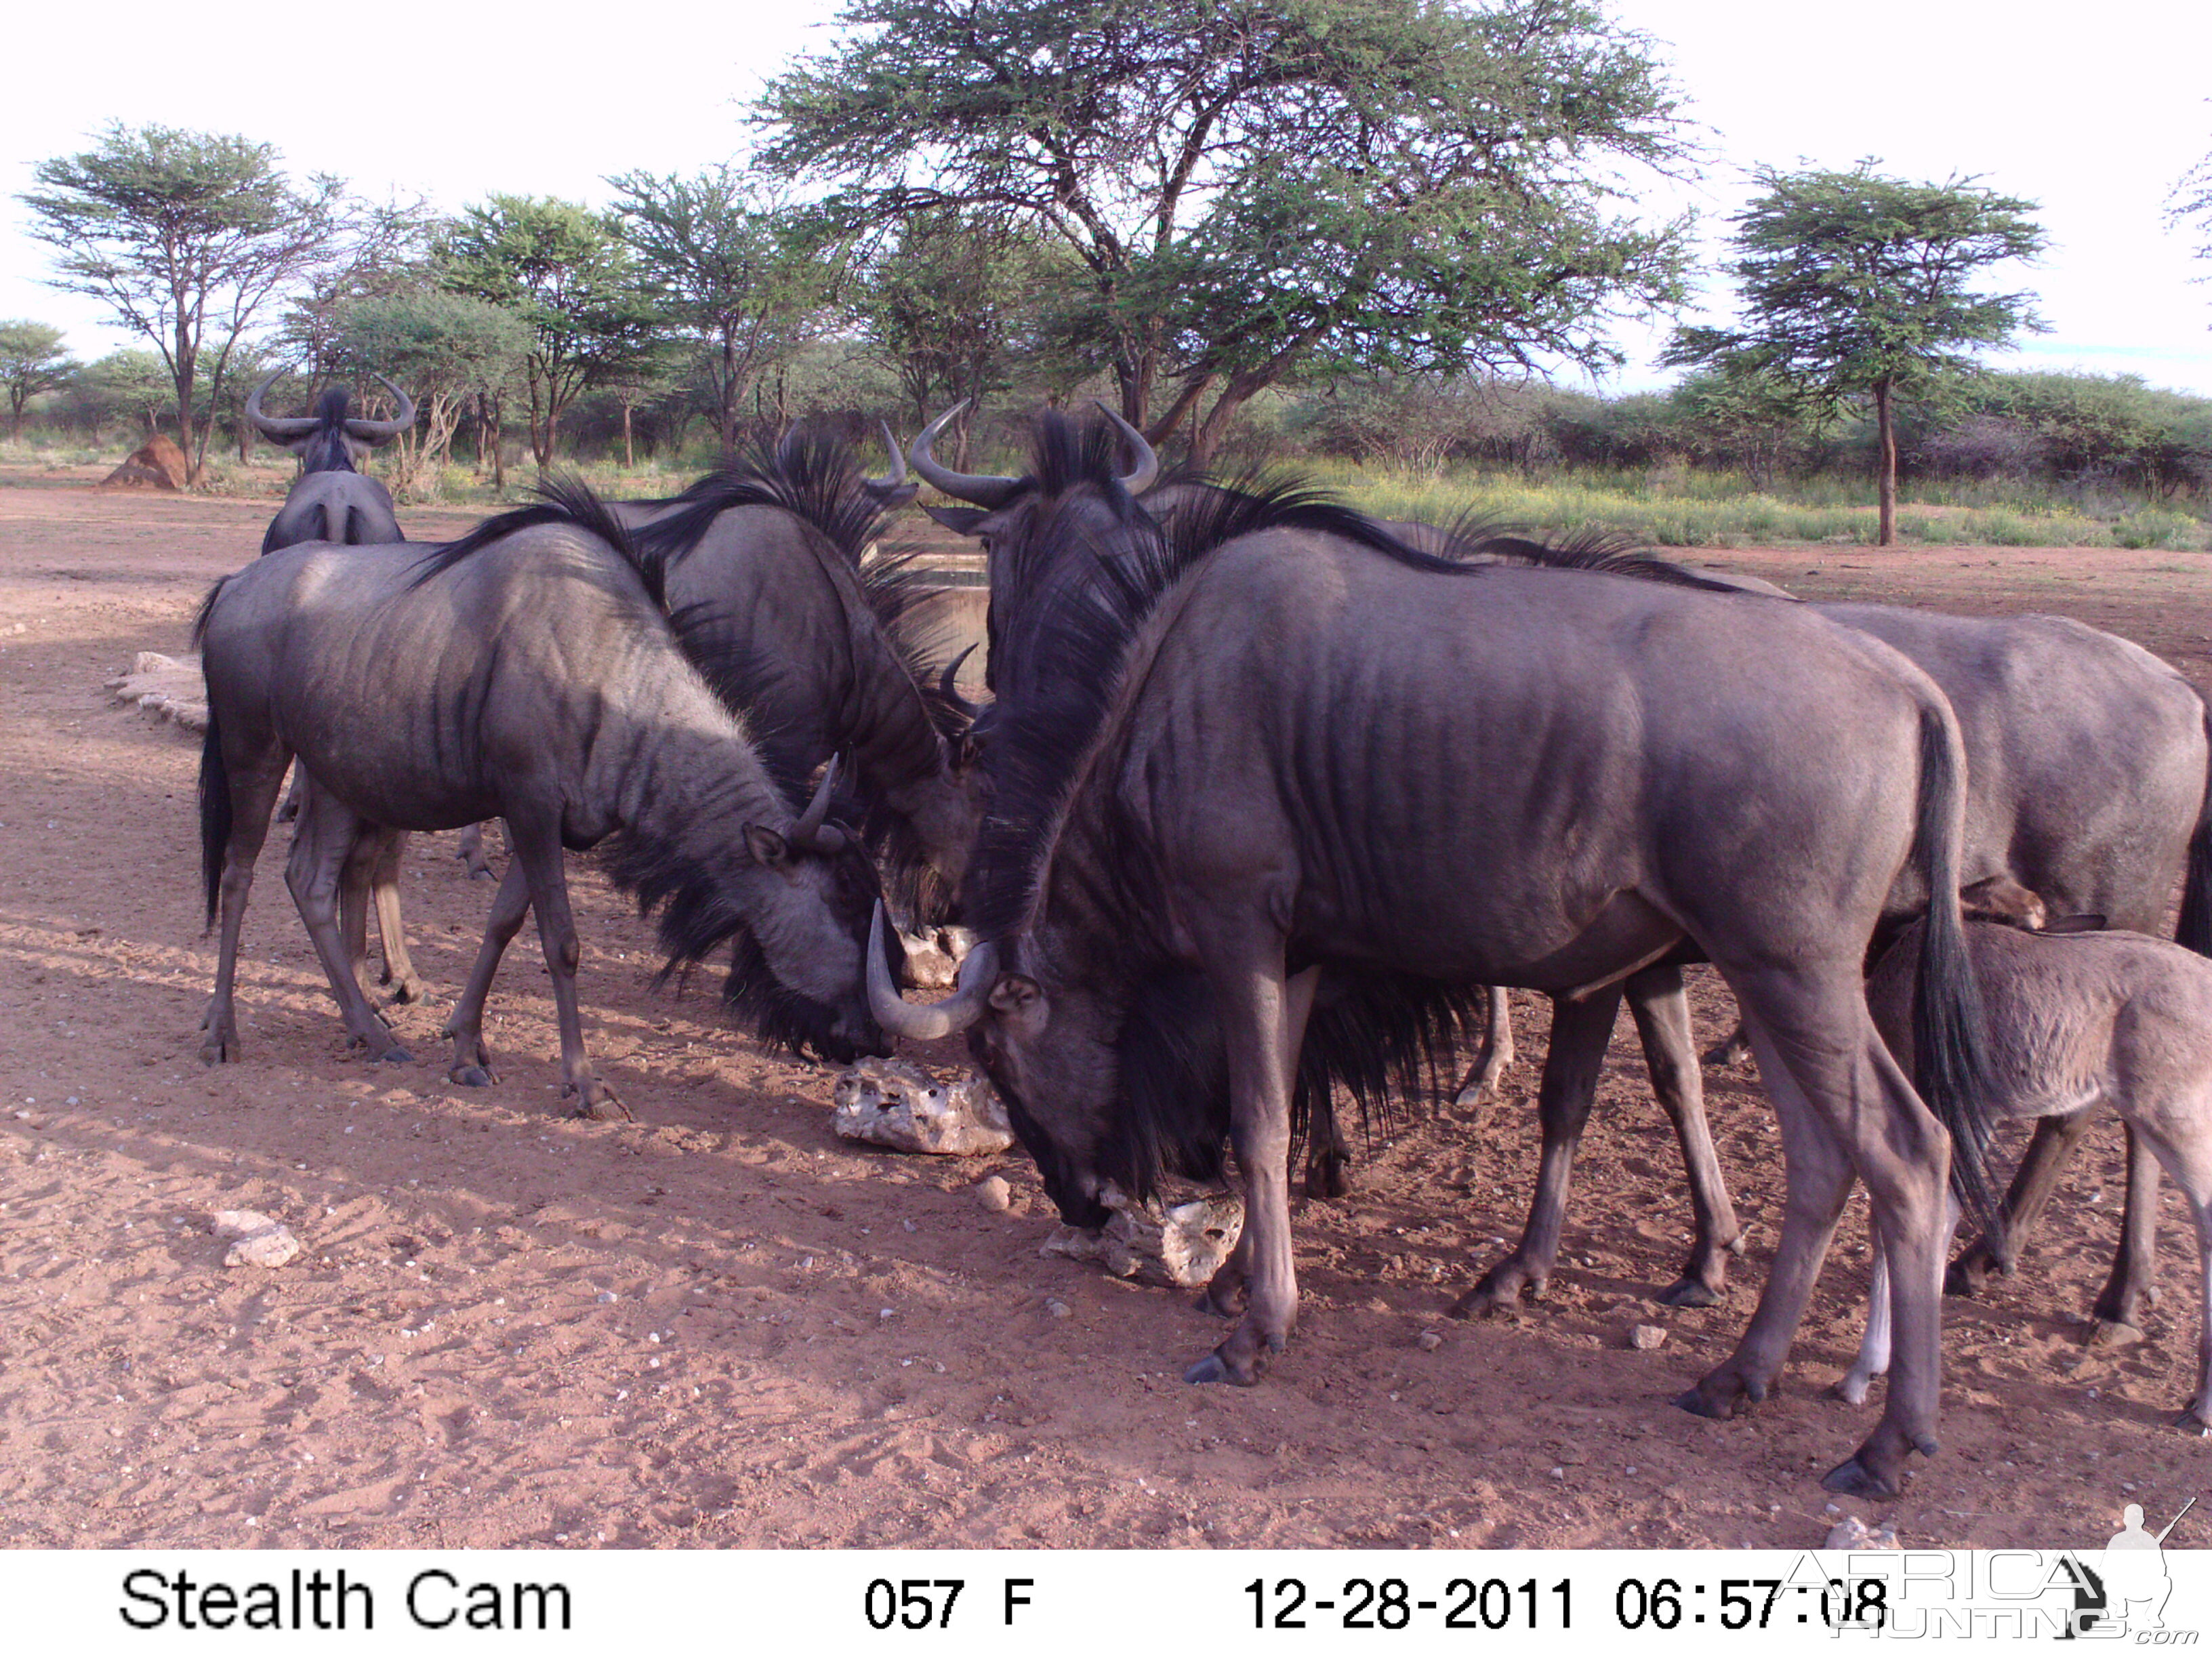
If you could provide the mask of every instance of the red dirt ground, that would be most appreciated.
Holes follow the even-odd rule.
[[[1522,1003],[1522,1060],[1485,1119],[1445,1111],[1374,1154],[1352,1200],[1299,1209],[1304,1320],[1295,1346],[1257,1389],[1190,1389],[1176,1378],[1218,1332],[1182,1294],[1133,1286],[1036,1252],[1054,1217],[1020,1155],[960,1163],[855,1152],[829,1132],[829,1073],[760,1055],[702,997],[655,993],[649,937],[584,859],[575,860],[590,1041],[638,1122],[608,1126],[557,1118],[552,1014],[533,938],[517,941],[491,1005],[497,1086],[450,1087],[435,1032],[445,1003],[395,1012],[418,1063],[373,1069],[352,1059],[270,854],[246,925],[242,1063],[204,1068],[194,1033],[215,966],[198,899],[193,739],[106,697],[100,682],[143,648],[177,653],[205,586],[253,554],[269,502],[127,495],[21,477],[0,485],[0,1544],[204,1547],[611,1545],[1595,1547],[1817,1544],[1833,1518],[1817,1480],[1872,1419],[1824,1395],[1854,1346],[1864,1231],[1855,1210],[1778,1395],[1749,1419],[1717,1425],[1668,1402],[1729,1347],[1762,1279],[1781,1195],[1778,1139],[1747,1070],[1710,1079],[1715,1126],[1752,1241],[1728,1307],[1674,1311],[1645,1299],[1674,1276],[1687,1225],[1676,1156],[1626,1038],[1615,1047],[1551,1296],[1516,1322],[1458,1324],[1444,1310],[1519,1225],[1534,1161],[1535,1006]],[[1946,1445],[1893,1504],[1846,1506],[1895,1524],[1906,1543],[1980,1546],[2101,1540],[2124,1500],[2167,1516],[2212,1475],[2212,1447],[2167,1426],[2189,1391],[2197,1338],[2185,1218],[2167,1192],[2164,1300],[2137,1347],[2084,1348],[2081,1325],[2117,1233],[2118,1133],[2108,1126],[2076,1169],[2024,1272],[1980,1302],[1948,1304]],[[1972,611],[2057,611],[2140,639],[2201,681],[2212,667],[2212,556],[2106,551],[1820,549],[1699,555],[1821,597],[1856,594]],[[419,841],[405,884],[417,963],[447,995],[460,983],[489,898],[436,836]],[[258,1208],[290,1224],[307,1251],[282,1270],[225,1269],[210,1212]],[[986,1213],[970,1188],[994,1171],[1013,1184],[1012,1212]],[[1717,1036],[1729,1010],[1701,984],[1700,1036]],[[452,533],[466,520],[410,513],[410,534]],[[1656,1352],[1624,1346],[1638,1322],[1669,1332]]]

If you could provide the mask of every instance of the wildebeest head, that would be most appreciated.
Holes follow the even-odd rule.
[[[1094,548],[1115,539],[1144,514],[1136,500],[1159,476],[1159,462],[1151,445],[1135,428],[1102,404],[1107,424],[1079,423],[1050,411],[1038,423],[1033,470],[1020,478],[957,473],[935,461],[933,445],[939,432],[967,406],[963,401],[937,418],[915,440],[908,462],[931,485],[969,506],[925,509],[936,522],[981,541],[987,555],[989,592],[987,684],[999,698],[1019,697],[1043,668],[1027,660],[1026,647],[1035,637],[1024,621],[1058,603],[1068,586],[1091,579]]]
[[[284,371],[279,370],[265,377],[249,395],[244,413],[263,435],[300,457],[304,472],[356,471],[370,449],[390,441],[413,426],[416,407],[407,394],[380,374],[375,376],[397,398],[399,410],[391,420],[379,421],[348,416],[349,398],[344,387],[326,388],[313,416],[279,418],[263,414],[259,402],[268,388]]]

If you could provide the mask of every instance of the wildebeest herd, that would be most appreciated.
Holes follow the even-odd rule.
[[[1875,1317],[1846,1397],[1889,1371],[1881,1420],[1828,1486],[1891,1495],[1910,1451],[1936,1451],[1943,1258],[1962,1205],[1984,1236],[1949,1272],[1954,1291],[2008,1267],[2094,1107],[2110,1102],[2129,1128],[2129,1224],[2098,1316],[2127,1322],[2148,1285],[2159,1170],[2174,1176],[2196,1217],[2203,1295],[2212,1296],[2212,763],[2204,704],[2179,674],[2127,641],[2050,617],[1983,622],[1875,605],[1814,605],[1584,539],[1551,545],[1480,526],[1383,524],[1297,482],[1170,473],[1127,422],[1040,416],[1025,476],[963,475],[934,458],[949,410],[871,480],[842,441],[799,434],[660,502],[605,503],[570,483],[447,545],[407,544],[352,455],[404,423],[350,421],[337,393],[310,421],[274,422],[251,412],[307,463],[258,560],[216,586],[198,620],[210,710],[199,790],[207,902],[222,950],[202,1054],[237,1053],[233,982],[242,910],[289,764],[302,779],[287,879],[354,1041],[373,1058],[406,1058],[361,984],[372,896],[392,982],[411,993],[395,888],[402,836],[503,819],[510,854],[473,972],[447,1025],[456,1083],[490,1081],[482,1013],[502,950],[534,908],[556,995],[565,1090],[581,1112],[623,1112],[584,1052],[563,855],[590,848],[658,923],[673,969],[729,951],[725,1000],[766,1040],[833,1060],[963,1030],[1067,1224],[1094,1228],[1171,1180],[1242,1179],[1245,1230],[1205,1302],[1234,1327],[1188,1379],[1256,1383],[1297,1317],[1289,1194],[1299,1131],[1318,1189],[1342,1187],[1341,1112],[1421,1095],[1509,1038],[1499,986],[1551,999],[1539,1181],[1525,1237],[1461,1302],[1478,1313],[1541,1289],[1558,1247],[1572,1163],[1619,1006],[1628,1001],[1689,1172],[1697,1237],[1673,1301],[1717,1301],[1737,1226],[1705,1120],[1681,969],[1710,963],[1733,994],[1783,1133],[1788,1191],[1773,1266],[1739,1347],[1678,1401],[1703,1415],[1734,1415],[1774,1385],[1854,1182],[1867,1184],[1879,1252]],[[912,499],[907,466],[957,505],[928,509],[987,555],[986,702],[979,710],[919,649],[915,571],[875,550],[884,517]],[[944,1001],[908,1002],[890,912],[911,924],[957,921],[978,939]],[[1995,1121],[2042,1120],[2002,1200],[1986,1164]],[[2212,1335],[2184,1427],[2212,1427]],[[2179,889],[2179,943],[2154,939]]]

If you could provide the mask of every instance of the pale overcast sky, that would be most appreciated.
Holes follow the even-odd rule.
[[[30,186],[35,161],[73,149],[110,118],[236,132],[276,145],[291,170],[339,173],[364,191],[418,191],[449,209],[494,189],[605,199],[602,175],[635,167],[682,169],[730,156],[746,142],[739,102],[785,58],[816,41],[835,8],[821,0],[596,8],[432,5],[418,0],[242,14],[112,0],[85,13],[25,6],[10,24],[11,84],[0,118],[0,311],[64,324],[81,356],[125,343],[95,307],[42,286],[46,250],[28,239],[16,194]],[[2212,3],[2118,0],[2097,7],[1991,6],[1984,0],[1856,0],[1844,6],[1782,6],[1771,0],[1607,0],[1612,14],[1660,41],[1692,114],[1711,130],[1714,161],[1695,185],[1653,193],[1655,210],[1678,201],[1698,208],[1714,256],[1753,164],[1845,166],[1870,155],[1901,177],[1982,174],[1990,186],[2039,202],[2051,251],[2005,284],[2035,290],[2051,328],[2010,362],[2140,374],[2151,382],[2212,395],[2212,287],[2160,213],[2172,183],[2212,143]],[[1616,384],[1633,387],[1664,380],[1649,364],[1664,327],[1620,335],[1631,362]]]

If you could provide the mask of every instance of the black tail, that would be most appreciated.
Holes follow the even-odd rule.
[[[1939,706],[1921,709],[1919,799],[1914,855],[1922,868],[1929,896],[1912,1013],[1915,1054],[1915,1088],[1954,1139],[1950,1183],[1990,1238],[2004,1239],[2008,1232],[1988,1172],[1990,1075],[1982,1005],[1963,935],[1959,895],[1961,806],[1965,783],[1960,750]]]
[[[198,779],[198,798],[207,925],[211,927],[218,918],[222,877],[234,822],[231,794],[223,759],[219,725],[211,696]]]
[[[2212,956],[2212,766],[2209,766],[2205,801],[2190,844],[2181,911],[2175,938],[2185,947],[2201,955]],[[2203,710],[2209,750],[2212,750],[2212,706]]]

